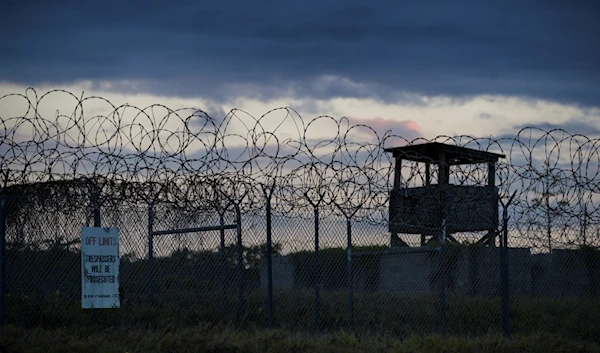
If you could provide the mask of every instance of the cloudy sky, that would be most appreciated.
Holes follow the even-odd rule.
[[[116,104],[128,103],[143,106],[159,103],[175,108],[185,106],[203,109],[217,116],[239,107],[258,117],[272,108],[289,105],[307,119],[318,115],[347,116],[352,124],[369,124],[382,134],[387,129],[406,137],[453,135],[496,136],[514,133],[524,126],[561,127],[575,133],[600,134],[600,4],[595,0],[506,0],[484,1],[467,0],[397,1],[317,0],[286,2],[262,0],[250,1],[91,1],[5,0],[0,3],[0,94],[25,92],[26,87],[34,87],[40,92],[55,88],[67,89],[77,95],[102,95]],[[0,104],[0,116],[6,117],[9,107]]]

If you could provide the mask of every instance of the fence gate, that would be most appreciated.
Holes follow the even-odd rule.
[[[243,253],[240,218],[236,216],[236,222],[226,224],[224,214],[219,215],[219,224],[199,227],[155,230],[155,223],[158,219],[154,208],[151,204],[148,209],[148,230],[147,247],[148,251],[147,274],[147,285],[146,290],[147,300],[150,305],[159,305],[170,299],[174,299],[180,305],[188,305],[213,317],[224,318],[228,316],[230,307],[237,306],[236,319],[240,318],[245,310]],[[200,247],[177,249],[173,248],[170,256],[156,257],[157,244],[169,236],[184,236],[195,233],[218,232],[219,232],[218,242],[202,243]],[[235,243],[226,241],[226,230],[237,229]],[[232,290],[237,292],[237,299],[234,303],[227,300],[234,296],[227,294]],[[169,210],[167,214],[175,211]]]

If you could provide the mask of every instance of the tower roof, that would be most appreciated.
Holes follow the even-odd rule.
[[[413,144],[401,147],[386,148],[385,151],[393,154],[394,158],[398,158],[412,161],[436,164],[440,164],[442,162],[440,158],[443,153],[446,165],[471,164],[497,162],[499,158],[505,158],[505,155],[496,153],[482,151],[480,150],[435,142],[420,144]]]

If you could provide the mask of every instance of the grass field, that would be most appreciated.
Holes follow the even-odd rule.
[[[5,326],[0,332],[0,351],[5,352],[182,352],[370,352],[600,352],[600,344],[564,338],[560,335],[543,334],[519,335],[507,340],[498,335],[486,335],[477,337],[428,335],[411,335],[402,340],[390,334],[356,334],[341,330],[325,334],[295,333],[281,330],[249,329],[239,329],[229,326],[206,324],[198,324],[191,327],[166,326],[154,329],[126,326],[114,326],[101,329],[93,326],[57,328],[53,329],[31,328],[27,329],[11,325]]]
[[[184,351],[188,348],[193,351],[282,351],[499,351],[600,351],[600,298],[514,298],[511,302],[511,341],[505,341],[502,337],[500,297],[447,297],[444,320],[440,314],[439,299],[435,296],[402,297],[369,292],[356,292],[353,324],[348,323],[346,292],[323,291],[321,299],[320,326],[316,331],[313,291],[299,290],[275,293],[274,312],[275,331],[267,331],[266,293],[261,290],[246,291],[245,311],[241,317],[236,316],[237,303],[235,290],[228,295],[226,313],[221,312],[220,293],[186,293],[179,290],[158,299],[152,308],[126,299],[120,309],[82,310],[78,300],[57,292],[53,297],[36,298],[29,296],[7,297],[8,325],[2,332],[2,351],[35,351],[35,347],[56,347],[56,351],[95,351],[100,347],[106,351]]]

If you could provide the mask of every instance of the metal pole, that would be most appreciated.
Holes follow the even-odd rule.
[[[579,206],[580,213],[579,217],[580,225],[579,244],[580,246],[585,245],[585,215],[583,211],[583,205],[584,205],[583,201],[582,188],[578,181],[577,186]],[[581,147],[578,151],[578,156],[579,162],[578,169],[580,174],[579,177],[581,178],[582,159],[581,152]]]
[[[318,332],[320,328],[320,274],[319,251],[319,210],[317,206],[314,206],[314,217],[315,245],[315,331]]]
[[[94,195],[94,201],[93,199],[94,205],[94,215],[93,213],[94,219],[94,227],[101,227],[101,217],[100,213],[99,200],[100,192],[95,192]]]
[[[191,233],[198,232],[204,232],[209,231],[220,230],[221,228],[226,229],[235,229],[238,227],[234,224],[232,225],[213,226],[209,226],[190,228],[175,229],[165,230],[153,231],[153,236],[162,235],[174,235]]]
[[[439,260],[438,261],[439,284],[440,296],[440,300],[439,304],[440,310],[440,317],[442,325],[442,334],[445,335],[446,333],[446,282],[446,278],[445,274],[446,270],[444,265],[444,246],[442,243],[439,248],[438,255]]]
[[[266,227],[267,235],[267,247],[266,251],[267,263],[267,269],[268,303],[268,329],[273,329],[273,294],[272,271],[272,237],[271,200],[271,194],[267,195],[265,190],[266,204],[266,219],[267,223]]]
[[[438,271],[439,276],[440,300],[439,307],[440,305],[440,316],[442,324],[442,334],[445,335],[446,333],[446,270],[447,272],[444,256],[444,249],[446,241],[446,222],[444,218],[442,225],[442,228],[439,236]]]
[[[154,209],[154,205],[152,202],[148,207],[148,252],[147,275],[147,295],[148,303],[151,304],[153,303],[153,288],[154,266],[153,241],[153,229]]]
[[[244,271],[243,256],[242,238],[241,219],[241,212],[238,203],[235,206],[237,229],[237,271],[236,271],[238,286],[238,299],[237,318],[239,323],[242,317],[243,313],[245,309],[244,294],[244,276],[243,269]]]
[[[226,280],[227,282],[226,267],[225,244],[225,230],[223,227],[225,223],[224,219],[224,215],[222,212],[220,215],[220,227],[221,225],[220,234],[220,249],[219,249],[221,265],[220,273],[221,281],[221,307],[223,318],[227,311],[227,287]]]
[[[6,228],[5,205],[6,206],[4,194],[4,189],[0,186],[0,328],[6,323],[6,304],[5,300],[6,290]]]
[[[509,313],[510,309],[509,304],[509,284],[508,261],[508,220],[507,209],[508,205],[506,205],[503,210],[503,224],[501,256],[501,264],[502,268],[501,272],[502,288],[502,296],[503,328],[504,334],[506,338],[510,338],[510,318]]]
[[[503,215],[503,222],[501,238],[501,254],[500,252],[501,260],[501,273],[502,295],[502,321],[504,334],[506,338],[510,338],[510,318],[509,285],[508,258],[508,222],[509,218],[508,213],[508,209],[516,195],[516,189],[505,204],[502,201]]]
[[[347,222],[347,272],[348,294],[348,308],[349,322],[351,327],[353,324],[353,306],[354,302],[353,301],[354,297],[353,288],[353,283],[352,260],[352,244],[351,225],[351,221],[348,217]]]
[[[323,198],[322,194],[319,201],[315,203],[312,200],[306,192],[305,196],[309,203],[313,206],[314,214],[314,240],[315,262],[314,272],[315,280],[315,332],[318,333],[320,329],[320,271],[319,248],[319,205]]]
[[[101,217],[99,203],[99,197],[100,193],[101,192],[97,191],[93,193],[93,211],[94,227],[101,227]],[[97,323],[97,315],[98,309],[92,309],[92,321],[96,323]]]

